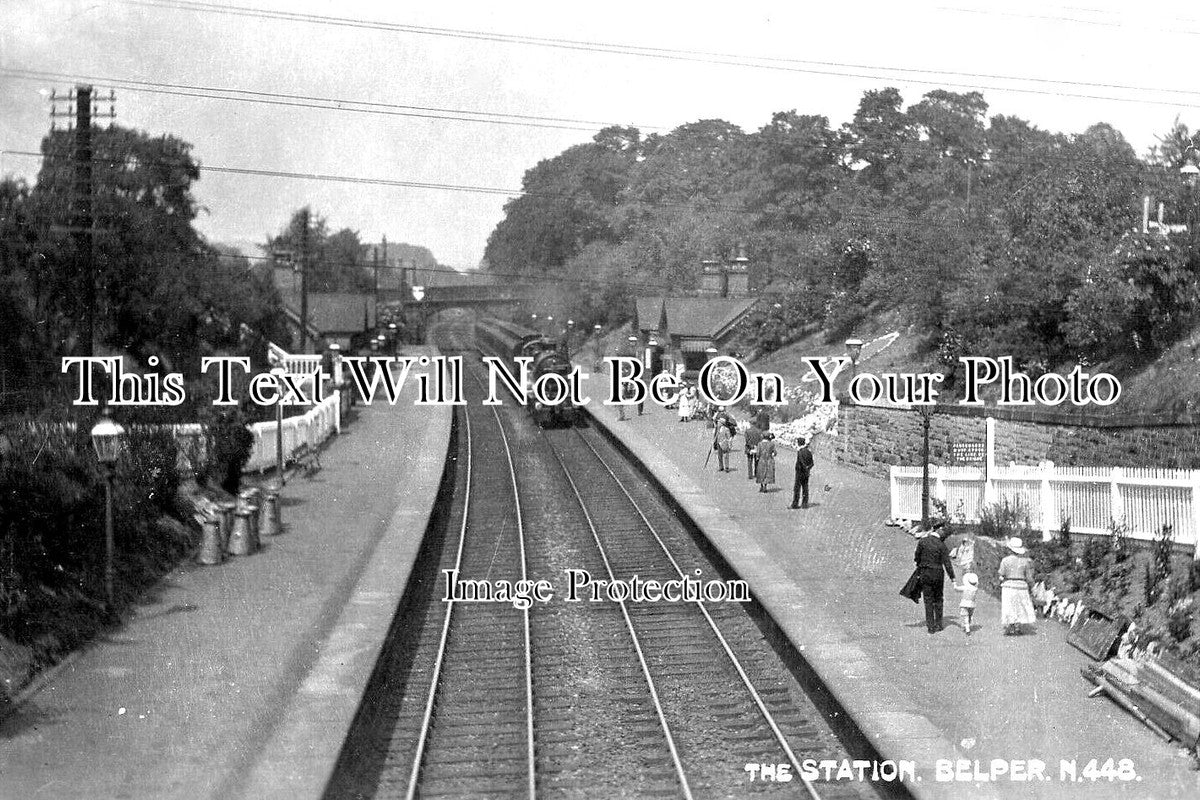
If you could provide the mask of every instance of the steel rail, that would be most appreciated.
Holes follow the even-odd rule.
[[[429,690],[405,796],[406,800],[415,800],[421,765],[431,726],[433,713],[440,677],[448,642],[452,615],[457,601],[450,597],[447,603],[440,639]],[[464,486],[464,504],[454,567],[456,571],[460,569],[465,542],[471,496],[472,444],[469,414],[464,413],[466,444],[466,478]]]
[[[416,800],[421,767],[432,724],[433,712],[448,643],[452,615],[457,601],[450,597],[444,620],[429,691],[405,797],[409,800]],[[526,608],[523,613],[527,754],[527,793],[529,800],[534,800],[536,793],[533,718],[531,647],[529,612]],[[455,562],[455,571],[461,567],[471,504],[471,492],[473,457],[473,443],[470,424],[470,413],[464,411],[466,443],[466,479],[464,485],[464,502]],[[508,462],[516,515],[522,580],[527,580],[526,558],[523,522],[520,509],[520,499],[510,445],[497,410],[492,408],[499,429]]]
[[[637,633],[630,617],[625,601],[621,599],[618,603],[631,639],[657,715],[664,733],[675,769],[685,798],[692,800],[693,796],[673,737],[665,717],[665,713],[652,677]],[[610,562],[591,515],[573,478],[555,449],[552,446],[548,448],[557,461],[572,490],[582,510],[611,582],[616,581]]]
[[[532,650],[530,620],[530,608],[522,609],[523,621],[526,708],[527,758],[527,792],[530,800],[536,798],[536,766],[533,715],[532,661]],[[498,409],[492,405],[491,410],[500,432],[504,447],[513,494],[518,537],[522,581],[528,581],[527,558],[523,515],[521,511],[520,494],[510,442],[505,431]],[[486,391],[486,387],[475,371],[470,372],[481,388]]]
[[[525,682],[526,694],[527,764],[528,770],[528,797],[532,800],[536,797],[536,780],[535,775],[536,765],[534,741],[532,671],[532,650],[530,624],[530,608],[523,608]],[[521,568],[521,580],[528,582],[526,550],[523,519],[520,504],[520,496],[511,447],[497,408],[493,406],[491,410],[497,422],[504,445],[513,492],[516,517]],[[482,387],[482,382],[476,374],[476,379]]]
[[[812,800],[821,800],[821,795],[811,780],[804,776],[799,760],[742,665],[702,600],[694,601],[699,608],[778,742],[784,751]],[[613,479],[657,542],[681,579],[687,577],[654,526],[618,476],[605,459],[579,429],[575,429],[580,441],[583,442]],[[576,484],[567,475],[573,488]]]

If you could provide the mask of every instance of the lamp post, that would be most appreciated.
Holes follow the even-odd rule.
[[[599,374],[602,364],[602,342],[601,340],[602,328],[601,324],[597,323],[593,325],[594,348],[595,354],[594,367],[593,371]]]
[[[276,401],[276,474],[281,489],[285,484],[283,450],[283,437],[282,433],[283,417],[283,406],[282,397],[283,377],[286,373],[285,369],[277,366],[270,370],[270,374],[276,377],[277,396]],[[320,380],[319,375],[315,380]]]
[[[341,350],[340,344],[336,342],[331,342],[328,348],[331,355],[331,364],[333,371],[332,378],[335,386],[339,386],[342,379],[342,363],[340,350]]]
[[[116,463],[119,455],[124,428],[110,419],[106,409],[101,417],[91,430],[91,438],[105,481],[105,591],[107,611],[111,616],[115,612],[114,591],[114,555],[113,490]]]
[[[921,526],[923,530],[928,530],[929,526],[929,457],[931,420],[935,409],[932,404],[922,404],[917,406],[922,419],[923,436],[922,441],[922,519]]]
[[[393,356],[398,355],[398,332],[396,323],[393,322],[388,324],[389,334],[392,341]]]
[[[856,377],[856,370],[857,364],[864,342],[856,337],[845,340],[845,344],[851,360],[851,373],[849,381],[847,384],[847,397],[849,398],[850,389]]]

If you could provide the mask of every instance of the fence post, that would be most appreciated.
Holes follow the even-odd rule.
[[[985,421],[986,425],[986,452],[984,470],[984,479],[983,502],[985,506],[996,503],[996,490],[993,477],[995,470],[995,418],[988,416]]]
[[[889,469],[890,499],[890,518],[894,520],[899,518],[899,487],[897,477],[897,467],[893,464]]]
[[[1111,477],[1111,495],[1112,517],[1114,524],[1120,524],[1124,521],[1125,513],[1123,499],[1120,492],[1119,484],[1119,480],[1123,475],[1123,469],[1119,467],[1113,467]]]
[[[1041,466],[1042,474],[1040,492],[1043,541],[1047,542],[1051,540],[1056,506],[1054,500],[1051,479],[1054,472],[1054,463],[1050,461],[1044,461]]]
[[[1194,552],[1193,555],[1194,560],[1200,561],[1200,470],[1191,470],[1191,493],[1192,515],[1192,535]]]

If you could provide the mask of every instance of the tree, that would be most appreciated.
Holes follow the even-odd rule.
[[[339,292],[370,291],[374,282],[368,271],[365,246],[361,242],[358,231],[346,228],[330,234],[328,220],[306,206],[294,212],[285,227],[276,236],[269,236],[262,248],[266,253],[293,265],[298,270],[303,260],[307,271],[308,292]]]
[[[93,214],[97,231],[89,245],[94,256],[95,338],[100,347],[120,351],[145,363],[151,355],[161,358],[160,370],[179,370],[191,376],[199,371],[199,355],[239,344],[240,324],[270,324],[278,302],[256,279],[246,262],[231,263],[202,239],[192,225],[199,210],[189,189],[200,174],[189,144],[171,135],[152,136],[137,130],[115,127],[93,131]],[[80,239],[63,230],[72,223],[71,210],[76,190],[72,134],[57,130],[42,140],[43,161],[36,184],[30,190],[6,180],[0,189],[0,203],[3,207],[3,293],[13,314],[26,314],[37,323],[19,327],[29,335],[10,338],[11,347],[26,365],[42,364],[28,372],[56,374],[60,356],[71,353],[81,332],[78,311],[89,282],[81,280],[76,249]]]
[[[852,121],[843,127],[843,135],[846,141],[852,166],[858,168],[857,177],[862,183],[884,195],[888,194],[900,179],[903,171],[903,163],[908,147],[917,140],[917,132],[910,117],[902,109],[903,99],[897,89],[889,87],[881,90],[870,90],[864,93]]]
[[[491,234],[485,252],[485,260],[489,268],[498,272],[543,275],[560,269],[590,242],[600,240],[615,241],[615,210],[641,152],[641,134],[634,128],[610,127],[600,131],[591,143],[572,147],[552,159],[544,160],[526,172],[523,181],[523,194],[505,204],[505,217]]]
[[[1081,284],[1071,295],[1067,304],[1069,319],[1066,325],[1070,343],[1081,354],[1092,359],[1101,360],[1124,354],[1145,358],[1159,353],[1197,321],[1197,312],[1200,307],[1200,286],[1194,264],[1190,263],[1186,252],[1162,235],[1126,234],[1113,252],[1088,269]]]

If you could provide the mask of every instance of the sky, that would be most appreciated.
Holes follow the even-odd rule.
[[[196,225],[210,241],[237,244],[250,254],[300,206],[308,204],[334,228],[352,227],[366,241],[390,240],[425,245],[443,264],[472,269],[526,170],[611,124],[631,124],[651,133],[701,119],[722,118],[753,132],[782,110],[824,115],[837,127],[851,118],[863,91],[896,85],[910,104],[932,89],[982,90],[993,114],[1016,114],[1043,129],[1073,133],[1101,120],[1114,125],[1141,154],[1179,118],[1194,131],[1200,123],[1200,10],[1186,2],[1131,3],[928,0],[909,2],[648,2],[613,5],[558,2],[356,2],[349,0],[0,0],[0,151],[0,173],[33,179],[39,162],[18,152],[36,151],[50,124],[48,92],[86,78],[104,93],[115,84],[117,123],[190,141],[203,172],[194,192],[203,209]],[[440,185],[383,185],[205,171],[204,166]]]

